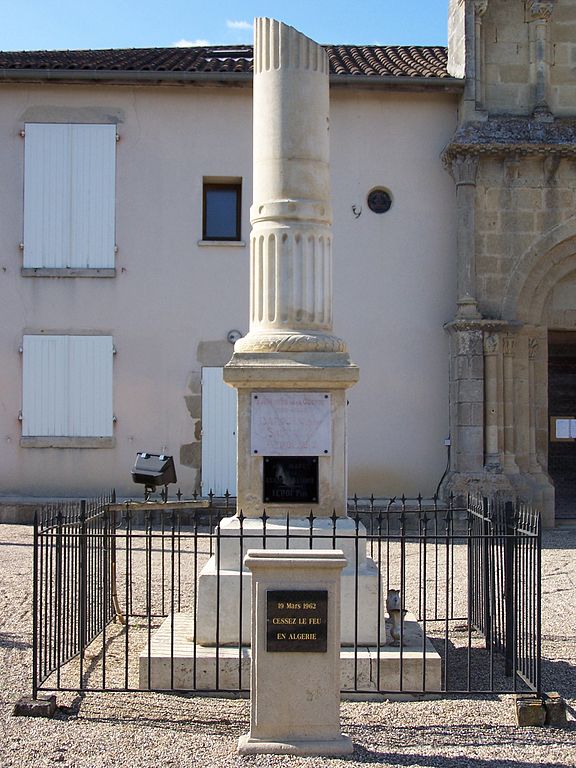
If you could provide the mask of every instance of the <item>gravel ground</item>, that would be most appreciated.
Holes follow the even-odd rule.
[[[544,690],[558,690],[568,703],[568,725],[564,728],[519,728],[515,726],[513,699],[509,696],[453,698],[427,701],[381,702],[342,702],[342,729],[356,744],[353,756],[345,758],[299,758],[288,756],[237,756],[237,737],[249,730],[249,704],[247,700],[148,694],[86,694],[79,697],[61,694],[57,703],[63,707],[53,719],[12,717],[13,703],[21,696],[30,693],[32,528],[25,526],[0,525],[0,765],[7,767],[66,766],[90,767],[111,766],[260,766],[353,766],[370,763],[386,766],[415,766],[419,768],[525,768],[538,765],[560,768],[576,765],[576,528],[547,531],[544,535],[543,566],[543,668]]]

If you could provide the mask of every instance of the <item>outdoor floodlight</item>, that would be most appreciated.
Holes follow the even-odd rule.
[[[167,499],[167,485],[176,482],[176,475],[173,457],[162,454],[159,455],[146,452],[139,452],[136,457],[136,461],[132,470],[132,478],[134,482],[145,486],[145,495],[147,499],[157,486],[164,486],[165,491],[164,495]]]

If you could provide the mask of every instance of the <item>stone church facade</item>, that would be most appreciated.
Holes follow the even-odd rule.
[[[543,509],[545,525],[576,512],[576,0],[449,0],[449,47],[329,46],[332,198],[334,217],[334,323],[360,369],[360,383],[351,391],[349,410],[349,491],[365,494],[500,492],[534,502]],[[229,407],[209,389],[232,354],[236,332],[245,333],[248,315],[248,211],[251,200],[251,46],[209,48],[0,53],[0,338],[1,442],[0,503],[29,497],[74,496],[115,485],[121,495],[131,495],[129,472],[137,449],[174,454],[184,493],[209,491],[209,463],[219,465],[226,448],[217,440],[212,455],[207,448],[212,421],[223,421]],[[84,159],[74,180],[83,195],[99,194],[98,217],[88,216],[108,255],[103,258],[95,244],[81,262],[60,255],[62,230],[77,227],[70,250],[86,230],[81,210],[70,213],[49,202],[60,195],[60,165],[41,164],[48,146]],[[235,217],[221,239],[210,232],[205,213],[213,191],[237,200]],[[63,228],[35,225],[47,212],[67,219]],[[43,231],[55,242],[56,257],[43,261]],[[99,162],[85,162],[93,146]]]
[[[477,483],[484,491],[497,490],[532,500],[544,509],[547,522],[552,523],[556,504],[564,514],[572,500],[575,456],[572,440],[561,437],[561,428],[574,409],[574,378],[576,286],[576,6],[573,2],[504,2],[479,0],[451,3],[449,63],[452,73],[464,76],[466,84],[459,112],[459,125],[442,157],[455,182],[458,213],[458,310],[447,328],[450,338],[450,407],[452,458],[448,487],[459,493]]]

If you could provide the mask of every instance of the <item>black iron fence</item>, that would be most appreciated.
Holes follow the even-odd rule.
[[[526,691],[540,692],[540,568],[541,540],[539,514],[521,505],[474,498],[463,508],[434,499],[351,498],[348,517],[297,516],[248,518],[233,512],[231,500],[116,505],[112,496],[90,502],[58,503],[46,506],[36,518],[34,540],[34,697],[40,691],[104,691],[166,690],[245,693],[250,685],[250,575],[239,566],[248,549],[306,548],[343,549],[349,562],[342,579],[342,689],[344,693],[484,693]]]

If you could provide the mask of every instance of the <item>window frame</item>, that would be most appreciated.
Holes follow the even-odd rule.
[[[242,179],[232,179],[220,180],[213,178],[203,178],[202,201],[202,242],[211,243],[215,242],[232,243],[236,243],[241,242],[242,189]],[[215,235],[208,235],[207,230],[207,222],[208,208],[207,193],[214,191],[234,191],[236,195],[235,233],[233,236]]]

